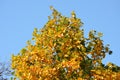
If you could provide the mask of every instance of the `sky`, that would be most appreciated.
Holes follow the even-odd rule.
[[[113,52],[113,54],[111,55],[107,55],[105,59],[104,58],[103,63],[108,64],[106,63],[111,62],[117,64],[119,67],[120,65],[120,20],[120,0],[63,0],[65,1],[61,0],[0,0],[0,62],[6,62],[11,60],[11,56],[12,54],[16,54],[20,52],[20,50],[26,46],[26,41],[31,39],[32,37],[32,33],[34,28],[38,28],[39,29],[43,27],[48,20],[48,16],[51,15],[51,11],[49,7],[52,6],[60,12],[65,16],[70,16],[71,11],[75,11],[78,18],[80,18],[84,24],[83,27],[85,31],[85,35],[87,35],[90,30],[95,30],[99,32],[101,32],[105,35],[102,38],[104,42],[104,44],[110,44],[110,48]]]

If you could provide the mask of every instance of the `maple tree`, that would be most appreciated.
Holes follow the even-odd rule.
[[[39,30],[36,27],[33,32],[33,36],[32,40],[27,42],[27,46],[21,50],[19,54],[15,55],[12,55],[12,62],[11,66],[15,73],[14,75],[19,79],[22,80],[104,80],[116,80],[120,79],[120,68],[114,64],[110,63],[109,64],[105,66],[102,62],[102,61],[109,52],[110,55],[113,51],[109,50],[109,45],[105,45],[103,44],[103,40],[101,39],[102,35],[102,33],[91,30],[88,35],[87,39],[84,35],[84,30],[85,29],[81,28],[83,24],[80,19],[76,17],[76,15],[74,11],[71,13],[71,17],[66,17],[62,15],[57,10],[52,7],[50,7],[52,11],[52,15],[48,17],[48,21],[43,28]]]

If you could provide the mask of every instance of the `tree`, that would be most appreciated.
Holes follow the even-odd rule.
[[[10,69],[10,65],[7,63],[8,64],[0,62],[0,80],[8,80],[8,79],[12,74],[12,70]]]
[[[31,41],[29,40],[26,47],[22,49],[18,55],[13,55],[12,58],[12,69],[13,69],[15,73],[14,75],[21,80],[104,80],[111,80],[115,79],[116,80],[120,79],[120,70],[118,66],[113,67],[109,65],[106,65],[106,66],[102,63],[102,59],[105,58],[106,54],[110,54],[113,52],[109,50],[109,45],[105,45],[103,44],[103,40],[101,39],[102,35],[102,33],[91,30],[88,35],[88,38],[84,37],[84,29],[81,27],[83,24],[80,19],[76,17],[76,15],[74,11],[71,13],[71,17],[67,17],[63,16],[56,10],[52,7],[51,8],[52,12],[52,16],[48,16],[48,21],[43,28],[39,30],[36,27],[33,32],[33,37]]]

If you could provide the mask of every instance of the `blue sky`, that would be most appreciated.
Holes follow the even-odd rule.
[[[49,19],[47,19],[51,12],[49,8],[51,5],[64,15],[66,16],[70,16],[70,12],[74,10],[79,18],[81,18],[82,22],[84,23],[85,35],[87,35],[88,31],[92,29],[96,30],[100,32],[103,32],[104,35],[102,39],[103,39],[105,44],[109,43],[110,45],[110,47],[113,52],[113,54],[111,55],[107,55],[103,62],[104,63],[112,62],[120,66],[120,35],[120,10],[120,0],[63,0],[65,1],[59,0],[0,0],[0,62],[5,62],[9,61],[12,53],[17,54],[22,48],[26,46],[26,41],[31,39],[32,37],[32,33],[34,28],[42,28],[47,21]]]

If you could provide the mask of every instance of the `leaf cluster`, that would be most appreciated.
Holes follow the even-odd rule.
[[[115,66],[109,69],[110,65],[104,66],[103,62],[102,64],[102,59],[104,59],[107,53],[111,53],[110,49],[109,51],[109,46],[103,44],[103,40],[101,40],[102,34],[102,33],[91,30],[88,35],[88,38],[84,37],[84,29],[81,28],[83,24],[80,19],[76,17],[76,15],[74,11],[71,13],[71,17],[66,17],[60,14],[57,10],[52,7],[51,6],[52,14],[52,15],[48,17],[48,21],[44,26],[43,28],[39,30],[36,27],[33,32],[33,36],[32,41],[28,41],[26,47],[22,49],[18,55],[13,55],[12,58],[12,68],[15,72],[15,76],[21,80],[86,80],[84,79],[91,80],[114,80],[112,79],[118,80],[120,76],[120,72],[119,67]]]

